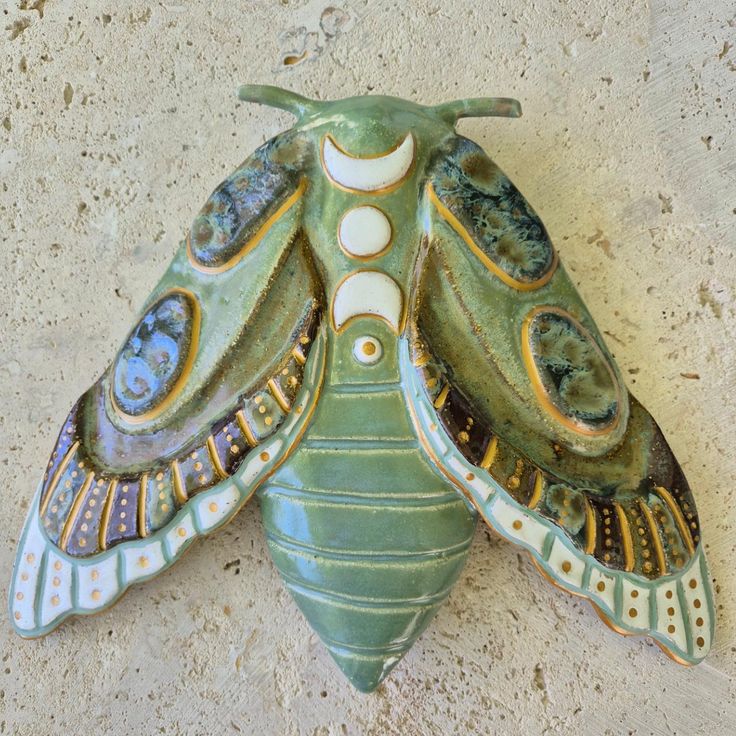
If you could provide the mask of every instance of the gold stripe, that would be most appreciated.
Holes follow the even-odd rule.
[[[148,532],[146,522],[146,507],[147,499],[148,473],[144,473],[141,478],[139,486],[138,505],[137,510],[138,536],[141,538],[148,536]]]
[[[534,282],[521,282],[511,277],[489,258],[477,245],[466,229],[453,213],[443,204],[435,192],[431,183],[426,186],[429,198],[443,218],[458,235],[462,238],[472,251],[491,272],[509,286],[520,291],[529,291],[537,289],[547,284],[556,271],[559,261],[557,252],[553,247],[553,254],[552,261],[546,273]]]
[[[44,515],[50,500],[61,476],[67,467],[73,455],[79,447],[80,442],[76,441],[69,449],[58,467],[51,480],[40,506],[40,516]]]
[[[430,360],[430,355],[427,353],[423,353],[413,364],[415,368],[420,368],[427,364]]]
[[[85,498],[86,494],[94,480],[95,474],[91,470],[87,475],[83,484],[75,498],[66,521],[63,528],[59,544],[60,549],[66,552],[68,543],[74,526],[80,510]]]
[[[187,502],[188,497],[182,477],[180,468],[177,460],[173,460],[170,465],[174,491],[176,499],[180,506],[182,506]]]
[[[299,347],[300,346],[295,346],[292,350],[292,354],[295,359],[300,365],[304,365],[306,362],[306,358]]]
[[[596,544],[596,537],[597,533],[595,513],[590,503],[586,497],[585,499],[586,527],[586,538],[585,553],[590,555],[594,553]]]
[[[274,379],[272,378],[268,380],[267,385],[269,390],[280,407],[284,412],[288,413],[290,409],[290,405],[287,399]]]
[[[221,479],[228,477],[227,473],[223,467],[215,443],[214,438],[211,434],[207,439],[206,444],[209,455],[216,472]]]
[[[443,388],[440,392],[433,404],[436,409],[442,409],[446,401],[450,389],[450,385],[448,382]]]
[[[535,509],[541,499],[543,487],[543,477],[540,470],[536,470],[535,481],[532,496],[528,504],[528,509]]]
[[[98,533],[98,543],[99,549],[103,551],[107,549],[107,533],[112,510],[115,493],[118,483],[118,479],[113,479],[108,486],[104,507],[100,522]]]
[[[694,555],[695,549],[691,534],[686,521],[679,507],[669,492],[663,487],[656,487],[655,491],[665,502],[669,508],[677,524],[681,537],[689,551],[690,555]]]
[[[651,511],[644,501],[639,499],[639,507],[647,521],[653,546],[654,546],[660,575],[667,575],[667,567],[663,548],[655,520]]]
[[[240,429],[242,433],[251,447],[256,447],[258,443],[248,422],[242,410],[238,410],[235,416]]]
[[[241,250],[225,263],[219,266],[211,267],[202,265],[195,258],[191,246],[190,234],[187,235],[186,246],[188,257],[192,265],[200,271],[207,273],[220,273],[229,269],[235,265],[247,254],[256,247],[274,224],[300,199],[307,187],[307,179],[303,176],[297,188],[263,224]]]
[[[620,504],[614,503],[618,518],[622,539],[624,551],[625,571],[629,572],[633,570],[634,562],[633,545],[629,523],[624,510]]]
[[[495,435],[490,441],[487,447],[482,460],[481,459],[480,467],[484,469],[489,470],[493,463],[497,453],[498,439]]]

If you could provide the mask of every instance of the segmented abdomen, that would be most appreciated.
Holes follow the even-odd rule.
[[[410,425],[398,384],[372,386],[342,384],[326,386],[313,424],[294,455],[279,470],[261,494],[261,508],[272,557],[294,598],[341,668],[359,689],[372,690],[417,639],[449,592],[464,565],[476,520],[457,491],[427,466]]]

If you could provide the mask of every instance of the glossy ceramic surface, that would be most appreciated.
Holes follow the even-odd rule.
[[[240,98],[289,109],[297,124],[260,148],[210,196],[107,373],[81,397],[64,424],[23,531],[10,592],[10,619],[23,637],[45,634],[71,614],[91,613],[108,607],[127,587],[169,567],[194,538],[222,526],[258,490],[270,553],[288,589],[345,674],[359,690],[374,690],[427,626],[462,571],[478,518],[524,549],[554,584],[588,599],[618,632],[649,635],[680,663],[693,664],[705,658],[713,637],[713,601],[693,496],[654,419],[627,391],[619,370],[562,265],[541,221],[513,184],[476,144],[455,134],[455,121],[464,115],[519,115],[513,100],[475,99],[428,107],[389,97],[366,97],[321,103],[270,87],[243,87]]]

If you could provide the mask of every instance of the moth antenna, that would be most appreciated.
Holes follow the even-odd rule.
[[[449,102],[438,105],[433,108],[437,115],[450,124],[461,118],[470,117],[503,117],[518,118],[522,115],[520,102],[512,98],[498,98],[486,97],[484,98],[469,98]]]
[[[294,92],[270,85],[243,85],[238,88],[237,94],[240,100],[262,104],[288,111],[300,118],[307,114],[315,112],[320,103],[302,96]]]

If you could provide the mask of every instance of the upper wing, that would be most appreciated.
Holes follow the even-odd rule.
[[[323,372],[324,352],[321,322],[323,294],[300,223],[305,182],[301,173],[311,152],[300,137],[287,132],[264,145],[211,195],[110,368],[78,401],[64,424],[22,533],[10,594],[10,618],[19,634],[33,636],[45,633],[73,613],[88,613],[110,605],[133,582],[148,578],[169,566],[193,539],[225,523],[281,461],[299,437],[311,413]]]
[[[654,420],[630,394],[589,313],[559,262],[541,221],[514,186],[477,145],[460,137],[452,139],[430,167],[425,197],[428,240],[419,264],[409,343],[403,359],[404,376],[410,387],[414,416],[426,448],[493,527],[504,536],[525,547],[547,575],[564,588],[587,597],[618,631],[649,634],[680,662],[693,663],[705,657],[713,638],[713,602],[694,501],[684,475]]]

